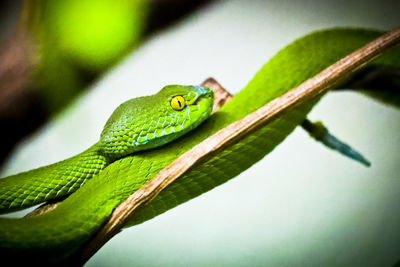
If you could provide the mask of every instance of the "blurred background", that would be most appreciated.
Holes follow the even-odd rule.
[[[30,1],[1,1],[0,8],[0,116],[2,126],[1,177],[61,160],[80,152],[96,141],[107,118],[120,103],[131,98],[155,93],[166,84],[198,84],[211,75],[234,94],[243,88],[262,65],[280,49],[297,38],[316,30],[333,27],[361,27],[387,30],[400,25],[400,1],[345,0],[325,1],[311,0],[289,1],[268,0],[262,1],[96,0],[34,0]],[[400,112],[396,108],[383,105],[363,95],[342,91],[329,94],[310,114],[311,120],[322,120],[333,133],[359,150],[372,162],[372,167],[367,168],[319,145],[299,128],[281,145],[263,160],[233,180],[144,224],[127,229],[110,241],[88,262],[87,266],[349,266],[392,266],[400,257],[400,168],[398,164],[400,148]]]
[[[0,5],[0,60],[0,119],[4,128],[14,130],[2,132],[3,137],[9,141],[3,146],[0,156],[1,164],[16,143],[27,135],[33,132],[63,109],[101,75],[111,68],[124,57],[142,44],[148,37],[191,13],[197,8],[209,1],[203,0],[188,1],[170,0],[114,0],[69,0],[63,1],[39,0],[25,1],[2,1]]]

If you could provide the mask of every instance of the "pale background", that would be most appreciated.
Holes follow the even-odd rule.
[[[311,113],[310,119],[322,119],[332,132],[358,149],[372,162],[372,168],[367,168],[325,148],[311,140],[301,129],[297,129],[285,142],[263,160],[231,181],[144,224],[125,230],[109,242],[88,262],[87,266],[366,266],[391,266],[400,256],[400,169],[399,165],[400,139],[400,111],[357,94],[342,92],[329,94]],[[349,26],[388,29],[400,25],[400,1],[275,1],[236,1],[216,2],[164,32],[155,36],[94,85],[90,92],[82,97],[34,136],[29,137],[14,151],[7,164],[2,176],[55,162],[78,153],[96,141],[106,120],[116,106],[129,98],[155,93],[166,84],[198,84],[211,75],[216,78],[231,92],[236,93],[246,84],[263,64],[281,48],[295,39],[314,30],[338,26]]]

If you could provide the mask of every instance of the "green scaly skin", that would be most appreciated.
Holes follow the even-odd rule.
[[[142,151],[117,159],[97,175],[87,181],[85,185],[65,200],[54,210],[40,216],[20,219],[0,219],[0,247],[9,258],[12,252],[29,254],[31,260],[52,262],[63,260],[75,251],[96,232],[107,219],[113,209],[177,157],[212,134],[255,110],[316,74],[326,67],[382,34],[378,31],[353,29],[335,29],[313,33],[294,42],[276,54],[256,75],[242,91],[198,128],[166,146],[155,149]],[[289,112],[265,126],[244,137],[240,142],[231,145],[207,161],[193,167],[149,204],[142,208],[131,220],[130,225],[141,223],[207,191],[233,178],[269,153],[291,133],[305,118],[317,100],[305,104]],[[400,69],[400,49],[397,49],[370,64],[373,68]]]
[[[100,154],[98,145],[95,145],[85,151],[71,158],[46,166],[30,171],[25,172],[10,176],[0,180],[0,214],[18,210],[42,203],[42,202],[64,197],[75,191],[84,184],[86,180],[97,174],[109,164],[105,156]]]

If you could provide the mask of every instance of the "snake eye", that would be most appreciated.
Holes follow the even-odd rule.
[[[176,96],[172,98],[170,104],[173,109],[179,111],[186,107],[185,99],[181,96]]]

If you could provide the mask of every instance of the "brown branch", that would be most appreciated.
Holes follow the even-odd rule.
[[[356,71],[400,42],[400,27],[390,32],[369,43],[355,52],[340,60],[318,74],[282,96],[275,99],[259,109],[240,120],[231,124],[205,140],[182,155],[168,166],[158,173],[155,177],[134,193],[124,202],[115,209],[109,220],[104,226],[88,244],[80,250],[76,256],[80,264],[84,264],[87,260],[109,240],[120,231],[125,224],[127,220],[139,207],[155,198],[159,193],[196,163],[211,157],[214,153],[228,144],[238,141],[245,135],[249,133],[256,128],[264,125],[288,110],[304,103],[311,99],[321,95]]]
[[[221,84],[217,82],[214,78],[208,78],[201,84],[204,86],[213,89],[214,93],[214,100],[213,113],[215,112],[227,102],[232,98],[232,94],[224,88],[223,88]]]
[[[64,198],[46,202],[33,210],[25,215],[24,217],[29,217],[41,215],[57,208],[60,203],[66,198],[64,196]]]

